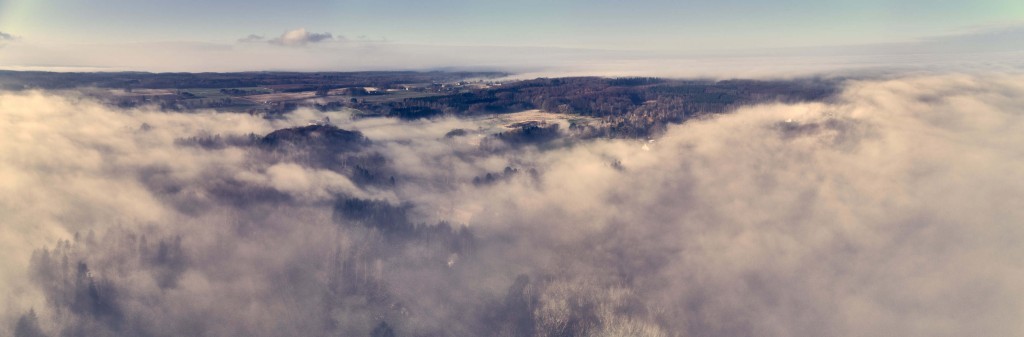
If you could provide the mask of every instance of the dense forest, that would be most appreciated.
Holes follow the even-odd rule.
[[[572,78],[538,79],[515,82],[496,87],[452,94],[379,103],[352,104],[352,107],[388,116],[408,119],[427,118],[442,115],[454,115],[458,116],[508,113],[532,109],[599,118],[605,121],[604,127],[571,127],[575,133],[590,136],[625,138],[646,137],[663,130],[668,123],[678,123],[697,115],[722,112],[737,105],[776,101],[789,102],[823,100],[837,93],[837,82],[833,80],[813,79],[785,81],[730,80],[726,81],[694,80],[669,80],[653,78],[618,78],[578,77]]]
[[[789,80],[687,80],[642,77],[612,78],[595,77],[541,78],[526,80],[499,80],[505,73],[489,72],[362,72],[340,73],[286,73],[264,72],[241,73],[61,73],[2,71],[0,75],[0,88],[19,90],[30,89],[68,89],[83,88],[117,90],[116,94],[91,94],[114,105],[125,108],[148,104],[157,105],[163,110],[184,111],[198,109],[245,112],[277,118],[303,107],[326,111],[353,109],[362,117],[392,117],[404,119],[434,118],[441,116],[474,116],[509,113],[535,109],[548,112],[596,118],[602,123],[590,124],[571,124],[565,132],[581,138],[648,138],[663,132],[666,126],[705,114],[721,113],[740,105],[768,102],[792,102],[825,100],[837,93],[841,79],[808,78]]]

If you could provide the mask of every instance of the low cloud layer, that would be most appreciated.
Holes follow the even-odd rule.
[[[0,93],[0,237],[5,253],[0,260],[0,336],[38,331],[52,336],[292,335],[607,336],[1020,336],[1024,301],[1024,232],[1019,225],[1024,218],[1024,152],[1024,77],[1016,75],[940,75],[852,81],[835,102],[746,106],[732,113],[675,126],[652,143],[629,140],[598,140],[541,148],[531,146],[482,151],[478,134],[445,137],[451,129],[480,130],[489,121],[450,119],[409,122],[386,119],[352,119],[344,112],[326,114],[342,129],[359,131],[368,141],[340,132],[334,152],[304,152],[298,133],[279,133],[271,143],[261,136],[324,116],[304,109],[283,120],[210,112],[183,115],[144,109],[118,110],[74,96],[38,92]],[[497,178],[474,184],[487,174]]]

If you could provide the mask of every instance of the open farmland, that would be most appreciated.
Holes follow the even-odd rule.
[[[289,101],[293,101],[312,98],[316,97],[316,93],[313,91],[307,91],[305,92],[288,92],[272,93],[256,95],[244,96],[244,98],[255,103],[263,104],[284,102]]]

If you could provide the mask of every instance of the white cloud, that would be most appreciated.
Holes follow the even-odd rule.
[[[299,28],[294,30],[286,31],[280,36],[276,38],[269,40],[270,43],[279,45],[296,47],[294,46],[304,46],[312,43],[316,43],[334,40],[334,36],[330,32],[320,33],[315,33],[309,32],[304,28]]]

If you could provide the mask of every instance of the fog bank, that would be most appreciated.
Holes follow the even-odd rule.
[[[1016,336],[1024,334],[1024,261],[1024,209],[1024,80],[1023,76],[944,74],[850,81],[835,102],[758,105],[674,126],[654,141],[624,140],[567,141],[548,146],[504,146],[479,132],[490,121],[452,118],[409,122],[390,119],[351,119],[347,112],[326,113],[339,129],[359,131],[362,138],[330,139],[331,128],[311,136],[284,134],[271,143],[265,135],[326,116],[306,109],[279,120],[217,112],[171,113],[148,108],[120,110],[71,95],[42,92],[0,93],[0,248],[0,335],[108,336],[368,336],[802,336]],[[467,136],[445,136],[453,129],[469,130]]]

